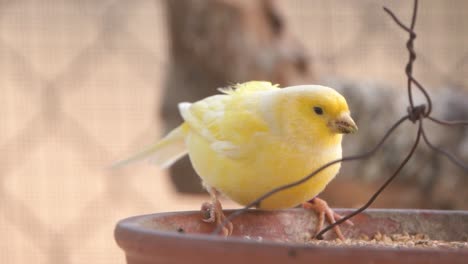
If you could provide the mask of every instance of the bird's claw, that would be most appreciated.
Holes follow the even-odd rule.
[[[325,201],[321,199],[316,197],[310,201],[303,204],[303,208],[313,210],[318,214],[318,218],[316,228],[315,234],[314,236],[318,234],[322,229],[324,225],[325,217],[330,224],[336,223],[334,222],[343,218],[343,217],[332,210]],[[343,241],[345,238],[340,229],[338,225],[333,228],[338,238]],[[350,220],[346,220],[345,223],[350,225],[354,225]]]
[[[216,201],[212,203],[207,202],[203,203],[201,209],[202,215],[202,219],[204,222],[211,223],[216,223],[217,227],[222,225],[221,231],[224,237],[226,237],[231,235],[233,231],[233,224],[229,221],[228,220],[225,224],[226,218],[226,217],[223,212],[222,209],[221,205],[219,201]]]
[[[201,208],[202,216],[202,220],[205,222],[210,223],[214,223],[216,218],[215,215],[214,205],[212,203],[206,202],[204,203],[203,203]]]

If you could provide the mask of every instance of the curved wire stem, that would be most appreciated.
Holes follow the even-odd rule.
[[[432,102],[430,97],[427,91],[413,76],[413,65],[416,59],[416,53],[414,47],[414,42],[417,36],[414,30],[415,25],[417,16],[418,4],[418,0],[415,0],[414,3],[413,10],[410,27],[407,27],[391,10],[386,7],[383,7],[384,11],[390,16],[397,25],[409,34],[409,38],[407,41],[406,46],[409,54],[408,61],[405,68],[405,72],[408,78],[407,83],[408,96],[411,110],[415,107],[413,98],[412,89],[412,84],[415,84],[418,89],[422,92],[426,100],[427,104],[427,109],[424,116],[429,116],[432,111]]]
[[[392,125],[390,129],[386,133],[380,141],[369,151],[359,155],[344,157],[340,159],[331,161],[320,167],[305,177],[299,180],[286,185],[281,186],[270,191],[259,197],[249,204],[242,208],[237,210],[229,215],[213,232],[214,234],[218,234],[225,225],[226,224],[233,219],[243,213],[249,209],[254,207],[258,207],[262,201],[271,196],[277,193],[282,191],[299,185],[304,183],[310,179],[323,170],[337,163],[362,159],[365,159],[373,155],[383,144],[394,131],[405,121],[409,119],[409,115],[405,115]]]
[[[427,106],[427,110],[425,113],[425,117],[428,117],[432,111],[432,101],[430,96],[426,89],[411,75],[409,75],[408,78],[413,83],[414,83],[423,94],[426,100]]]
[[[391,16],[395,23],[408,33],[410,34],[414,34],[413,29],[411,28],[409,28],[401,22],[391,10],[386,7],[383,7],[384,11],[386,12]]]
[[[319,232],[316,236],[317,239],[323,239],[323,234],[330,230],[334,227],[341,224],[347,220],[351,218],[365,210],[372,204],[385,188],[392,182],[407,163],[413,155],[419,143],[421,136],[423,133],[422,123],[422,119],[418,121],[419,125],[416,139],[410,151],[400,165],[387,181],[381,186],[363,206],[330,225],[329,225]]]
[[[441,124],[439,125],[456,126],[468,126],[468,121],[464,120],[456,120],[450,121],[437,119],[431,116],[428,116],[427,118],[436,123]]]
[[[432,144],[427,137],[425,132],[423,128],[422,133],[423,139],[428,146],[434,151],[445,156],[453,163],[458,166],[462,169],[466,171],[468,171],[468,165],[459,159],[454,155],[443,149]]]

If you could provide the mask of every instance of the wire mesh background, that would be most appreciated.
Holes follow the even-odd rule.
[[[136,166],[116,172],[105,169],[108,164],[120,157],[154,141],[159,135],[160,124],[157,114],[168,58],[164,1],[6,1],[0,1],[0,229],[0,261],[6,263],[83,263],[124,263],[123,254],[113,242],[113,229],[116,221],[127,216],[170,210],[198,209],[204,197],[185,196],[176,194],[163,171],[150,166]],[[381,10],[382,1],[296,1],[281,2],[290,29],[304,44],[310,53],[314,70],[321,78],[338,77],[348,80],[373,80],[404,90],[406,83],[403,70],[407,55],[403,45],[406,36],[400,32]],[[418,53],[415,74],[429,88],[453,86],[466,90],[468,82],[468,4],[464,1],[433,1],[421,2],[417,26],[418,38],[416,44]],[[402,17],[410,17],[412,3],[405,1],[385,3]]]

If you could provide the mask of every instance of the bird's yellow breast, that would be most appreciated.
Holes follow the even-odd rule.
[[[223,193],[229,198],[242,205],[246,205],[274,188],[299,180],[329,161],[341,158],[341,144],[334,144],[328,148],[321,148],[317,150],[303,146],[299,148],[293,144],[288,143],[267,134],[263,134],[253,137],[249,145],[250,152],[248,156],[237,159],[228,158],[216,152],[204,138],[198,134],[189,132],[186,141],[190,158],[194,168],[207,185],[215,188]],[[339,171],[340,165],[336,164],[324,170],[306,182],[293,188],[275,194],[261,203],[259,208],[268,209],[277,209],[293,207],[311,199],[321,192]]]

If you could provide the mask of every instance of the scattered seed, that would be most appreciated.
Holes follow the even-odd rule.
[[[411,235],[405,232],[401,234],[391,234],[389,235],[378,232],[373,237],[369,237],[366,235],[360,235],[358,239],[346,239],[344,242],[338,239],[334,240],[310,240],[306,243],[318,245],[335,246],[370,246],[381,247],[404,248],[409,248],[413,247],[422,248],[443,248],[464,249],[468,249],[468,242],[456,241],[451,241],[431,240],[427,234],[417,234]]]

